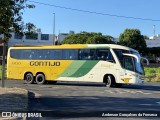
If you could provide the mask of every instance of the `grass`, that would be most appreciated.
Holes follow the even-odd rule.
[[[0,81],[2,78],[2,65],[0,65]],[[6,70],[5,73],[5,80],[7,78],[6,74]]]
[[[144,69],[145,71],[146,81],[151,82],[160,82],[160,67],[156,68],[145,67]]]

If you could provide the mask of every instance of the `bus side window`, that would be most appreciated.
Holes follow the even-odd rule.
[[[21,59],[21,50],[15,50],[13,48],[10,52],[10,57],[16,59]]]
[[[34,52],[31,50],[23,49],[25,50],[20,50],[22,51],[21,58],[26,60],[29,59],[27,60],[32,59],[33,59]]]
[[[104,61],[114,62],[114,58],[113,58],[112,54],[109,49],[97,49],[97,60],[106,60]]]
[[[95,49],[81,49],[83,50],[79,50],[79,59],[82,60],[95,60]]]
[[[50,60],[53,60],[54,58],[54,51],[56,50],[52,49],[48,49],[47,52],[45,59],[46,58]]]
[[[78,58],[78,50],[72,49],[65,49],[61,51],[63,52],[62,55],[63,53],[62,59],[65,60],[77,60]]]
[[[82,50],[79,50],[78,53],[78,59],[81,60],[82,60]]]
[[[125,68],[129,70],[134,71],[133,59],[130,57],[124,57],[124,68]]]
[[[35,54],[36,53],[34,57],[34,59],[41,60],[45,60],[46,58],[46,56],[47,52],[46,54],[47,50],[35,50]]]
[[[43,50],[43,57],[44,61],[46,59],[48,59],[48,55],[49,51],[47,50]]]
[[[82,56],[83,54],[82,59],[85,60],[89,60],[90,58],[90,50],[89,49],[84,49],[83,52]]]
[[[70,50],[69,54],[70,52],[69,56],[70,54],[69,59],[72,60],[77,60],[78,58],[78,50],[74,49],[72,50]]]
[[[64,49],[66,50],[62,50],[63,53],[61,54],[63,54],[62,59],[65,60],[69,60],[70,58],[70,50]]]
[[[45,53],[43,53],[44,55],[44,59],[51,59],[50,56],[50,50],[45,50]]]
[[[57,50],[59,49],[55,50],[54,51],[53,58],[54,60],[58,60],[62,59],[62,50]]]
[[[97,60],[106,60],[106,53],[107,55],[106,50],[102,49],[97,49]]]
[[[114,51],[118,58],[121,64],[122,66],[123,64],[123,55],[122,50],[114,50]]]
[[[35,59],[35,53],[36,52],[32,51],[29,57],[31,59]]]
[[[95,49],[91,49],[90,52],[90,58],[91,60],[95,60],[96,50]]]

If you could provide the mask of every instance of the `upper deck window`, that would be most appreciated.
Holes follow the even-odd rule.
[[[23,35],[16,33],[14,35],[14,39],[22,39],[23,37]]]
[[[30,34],[26,34],[26,39],[29,40],[37,40],[38,38],[38,34],[36,33],[32,33]]]
[[[17,59],[32,60],[101,60],[105,61],[114,62],[114,59],[109,49],[11,49],[10,53],[10,57]]]
[[[49,40],[49,34],[41,34],[41,40]]]

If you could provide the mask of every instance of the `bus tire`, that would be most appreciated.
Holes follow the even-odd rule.
[[[112,87],[113,87],[114,83],[114,80],[113,80],[111,75],[107,75],[105,78],[105,82],[104,80],[105,84],[105,86],[109,88]]]
[[[36,79],[35,79],[37,84],[44,84],[45,82],[45,78],[44,74],[40,74],[42,73],[36,75]]]
[[[32,84],[34,81],[34,77],[32,73],[27,73],[24,77],[25,83],[30,84]]]

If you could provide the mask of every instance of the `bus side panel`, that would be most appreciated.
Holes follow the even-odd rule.
[[[29,64],[29,62],[25,60],[17,60],[10,58],[10,59],[7,64],[8,65],[7,69],[8,67],[7,72],[7,78],[10,79],[18,79],[23,80],[24,79],[24,75],[26,72],[30,72],[34,75],[33,76],[35,75],[35,71],[34,67],[31,67],[27,64]]]
[[[67,76],[62,76],[63,74],[61,76],[58,80],[69,81],[75,81],[96,82],[101,82],[102,84],[104,76],[107,74],[112,74],[115,78],[117,81],[117,75],[120,75],[117,72],[116,68],[118,68],[116,64],[114,63],[109,62],[105,61],[101,61],[97,62],[93,61],[89,61],[88,60],[88,65],[86,65],[87,63],[83,63],[79,68],[73,69],[76,70],[73,75]],[[76,63],[78,63],[77,61]],[[94,62],[94,66],[93,64]],[[91,70],[88,70],[89,69]]]
[[[95,60],[80,60],[82,61],[78,60],[75,60],[60,76],[59,80],[70,81],[87,81],[85,80],[89,81],[86,79],[84,79],[85,74],[86,76],[91,70],[92,72],[93,67],[99,62]]]
[[[37,73],[43,73],[45,75],[45,79],[48,80],[52,80],[50,81],[54,80],[58,80],[56,79],[60,77],[60,73],[61,75],[70,65],[73,61],[74,60],[44,60],[46,61],[42,60],[39,60],[34,62],[37,62],[42,63],[38,65],[40,66],[32,66],[35,70],[35,77]],[[43,61],[45,64],[42,64]]]

